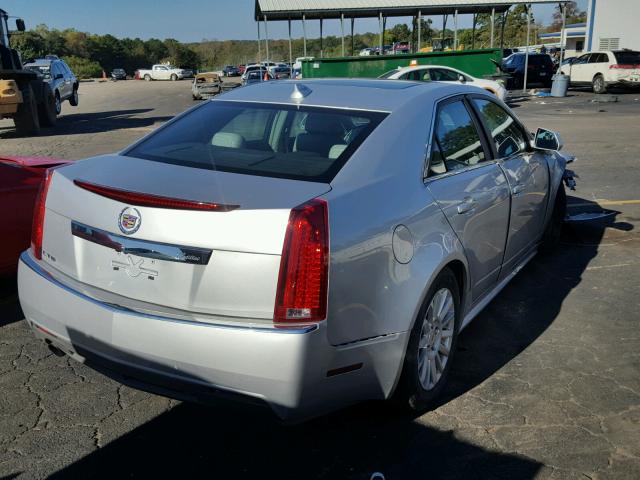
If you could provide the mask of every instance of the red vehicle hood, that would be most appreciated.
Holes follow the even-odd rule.
[[[7,163],[11,163],[25,167],[49,167],[69,163],[71,161],[56,158],[31,156],[16,156],[12,155],[6,156],[2,155],[0,158],[0,162]]]

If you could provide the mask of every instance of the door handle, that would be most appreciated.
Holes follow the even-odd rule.
[[[471,197],[466,197],[459,205],[458,203],[457,210],[458,214],[464,214],[474,211],[477,204],[476,200]]]
[[[515,185],[514,185],[512,189],[512,194],[515,196],[517,196],[523,193],[525,189],[525,185],[520,183]]]

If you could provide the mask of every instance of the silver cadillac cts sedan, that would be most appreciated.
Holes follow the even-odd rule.
[[[19,293],[23,311],[35,334],[56,354],[65,354],[127,384],[175,398],[206,402],[225,396],[268,405],[282,419],[295,422],[362,400],[397,398],[417,409],[425,408],[442,391],[455,355],[457,335],[539,250],[556,242],[565,212],[564,178],[568,159],[558,152],[562,144],[555,133],[540,129],[534,137],[501,101],[474,88],[456,84],[374,80],[308,80],[268,82],[238,89],[192,108],[120,153],[87,159],[49,172],[36,206],[31,248],[20,256]]]

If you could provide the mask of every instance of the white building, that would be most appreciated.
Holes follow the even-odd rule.
[[[588,0],[586,39],[586,50],[613,50],[621,48],[640,50],[640,0]]]
[[[539,35],[539,39],[548,47],[555,47],[560,48],[560,44],[564,44],[565,49],[564,58],[572,57],[581,55],[585,49],[586,23],[578,23],[574,24],[566,25],[566,28],[560,32],[544,33]]]

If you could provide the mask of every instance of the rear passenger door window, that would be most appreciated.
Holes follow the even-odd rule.
[[[526,151],[527,140],[524,132],[512,116],[507,111],[497,104],[487,99],[479,98],[473,98],[472,101],[476,108],[482,121],[487,128],[489,136],[493,142],[497,154],[497,158],[506,158],[520,153]]]
[[[429,172],[429,176],[457,170],[475,165],[486,160],[486,155],[477,126],[463,100],[456,100],[445,104],[439,109],[436,120],[434,136],[432,145]]]
[[[431,71],[432,79],[436,81],[459,81],[459,74],[451,70],[445,69],[432,69]]]

